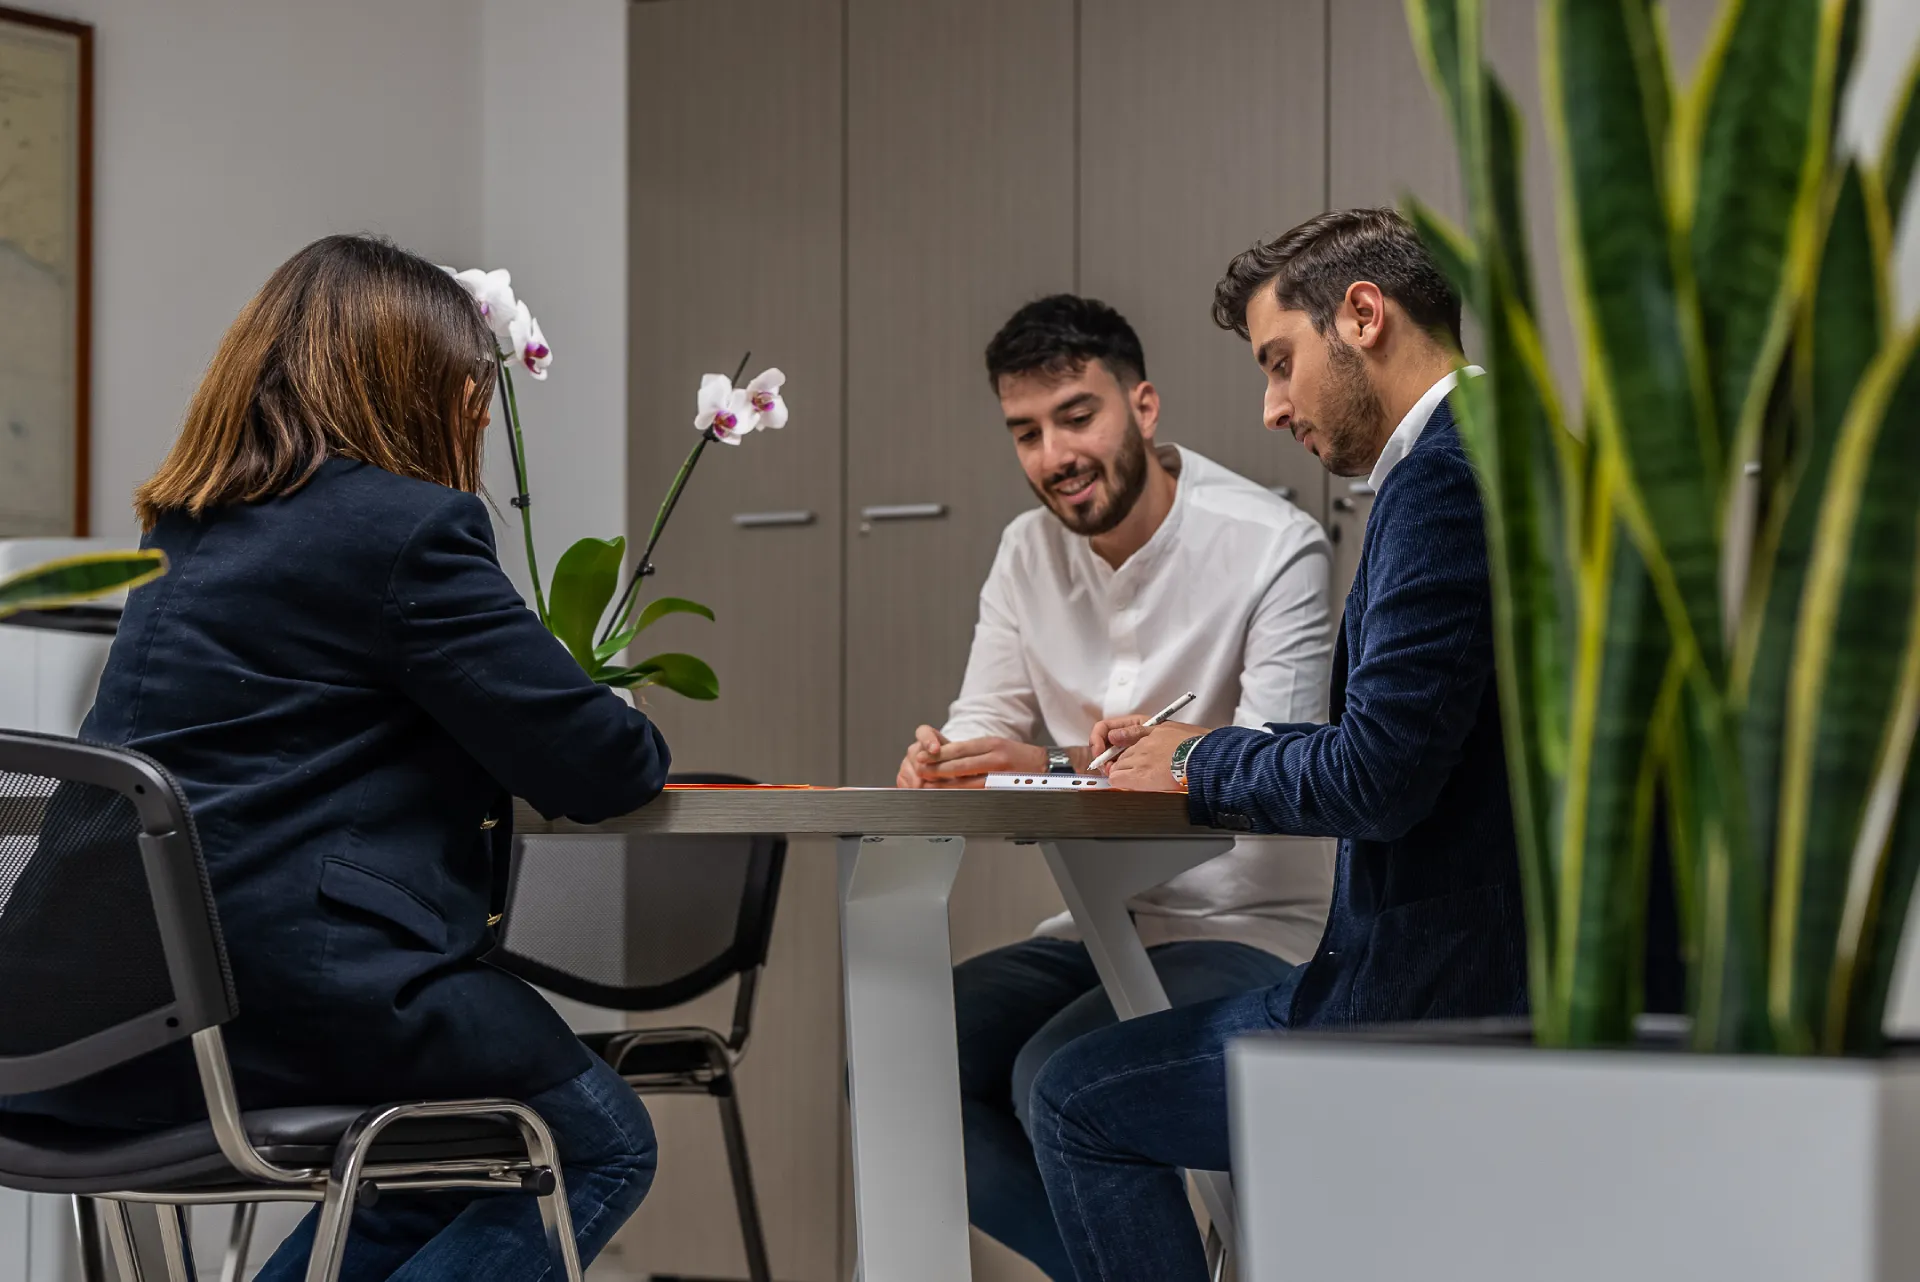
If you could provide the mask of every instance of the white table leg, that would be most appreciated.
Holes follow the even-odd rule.
[[[1232,849],[1232,838],[1152,841],[1060,840],[1041,843],[1046,860],[1121,1021],[1168,1009],[1171,1005],[1126,907],[1127,899]],[[1191,1172],[1191,1176],[1214,1225],[1224,1241],[1235,1242],[1231,1180],[1223,1173]]]
[[[838,843],[858,1256],[863,1282],[970,1282],[970,1256],[947,899],[965,847],[958,837],[844,838]]]

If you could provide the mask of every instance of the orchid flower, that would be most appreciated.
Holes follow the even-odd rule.
[[[746,388],[750,406],[756,417],[755,428],[779,429],[784,427],[788,419],[788,411],[780,393],[785,381],[785,374],[775,366],[764,371],[749,382]]]
[[[504,269],[489,271],[471,269],[451,273],[475,300],[492,333],[500,340],[509,340],[509,328],[520,307],[512,291],[510,273]]]
[[[703,375],[697,398],[696,430],[711,435],[713,439],[732,445],[738,445],[742,437],[761,425],[747,389],[735,389],[728,377],[718,374]]]
[[[545,342],[537,321],[531,314],[523,299],[515,304],[515,312],[509,322],[507,340],[509,350],[503,355],[521,363],[536,380],[544,380],[547,376],[546,371],[552,360],[551,352]]]

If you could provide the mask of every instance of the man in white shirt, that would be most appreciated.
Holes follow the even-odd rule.
[[[1325,720],[1331,646],[1328,540],[1316,521],[1272,493],[1189,450],[1156,444],[1160,405],[1135,332],[1117,312],[1097,301],[1059,294],[1022,307],[989,344],[986,362],[1020,462],[1042,505],[1009,524],[985,586],[964,685],[942,729],[921,725],[899,768],[899,786],[981,786],[987,773],[1085,770],[1090,732],[1105,717],[1159,709],[1190,689],[1197,695],[1180,720],[1238,726]],[[971,1219],[1056,1279],[1073,1279],[1024,1126],[1029,1085],[1046,1060],[1067,1043],[1116,1019],[1087,954],[1065,914],[1041,924],[1032,939],[976,957],[956,967],[956,995]],[[1330,842],[1246,838],[1234,850],[1135,900],[1134,917],[1172,1003],[1180,1006],[1270,985],[1312,954],[1325,922],[1333,866]]]

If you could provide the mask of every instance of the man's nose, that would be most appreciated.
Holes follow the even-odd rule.
[[[1064,435],[1050,428],[1043,430],[1040,460],[1044,475],[1050,478],[1064,471],[1071,471],[1078,460]]]
[[[1289,430],[1292,414],[1290,398],[1270,391],[1265,398],[1263,420],[1268,430],[1281,431]]]

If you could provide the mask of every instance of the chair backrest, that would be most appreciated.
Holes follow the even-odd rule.
[[[765,962],[787,847],[784,835],[709,836],[582,834],[517,838],[500,945],[487,961],[565,997],[616,1010],[649,1011],[680,1005]],[[750,783],[736,776],[684,774],[669,779],[676,784]]]
[[[134,752],[21,731],[0,731],[0,1097],[51,1088],[129,1060],[233,1018],[237,1003],[197,836],[179,786],[157,762]]]

